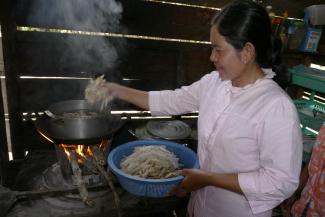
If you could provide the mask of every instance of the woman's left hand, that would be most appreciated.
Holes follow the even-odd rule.
[[[184,169],[180,172],[184,177],[183,181],[177,185],[172,188],[169,193],[169,195],[175,195],[179,197],[183,197],[187,196],[189,192],[194,191],[207,185],[207,182],[204,180],[208,180],[204,177],[207,177],[207,173],[201,170],[195,169]]]
[[[184,177],[183,181],[177,186],[174,187],[171,192],[177,195],[177,193],[180,190],[185,192],[189,192],[194,191],[207,186],[213,186],[226,189],[237,193],[243,194],[239,184],[238,178],[238,174],[234,173],[223,174],[217,173],[213,173],[202,170],[196,169],[184,169],[180,172]]]
[[[209,185],[209,174],[206,172],[202,170],[196,169],[183,169],[181,172],[181,173],[184,177],[183,181],[181,182],[180,187],[181,188],[188,192],[194,191],[201,188],[206,186]]]

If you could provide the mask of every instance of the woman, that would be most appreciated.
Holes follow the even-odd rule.
[[[189,86],[174,90],[146,92],[129,88],[112,83],[107,83],[106,87],[109,94],[151,111],[153,115],[171,114],[175,115],[199,110],[198,127],[198,153],[200,164],[200,170],[188,169],[183,170],[184,179],[180,187],[191,194],[188,210],[190,216],[201,217],[270,217],[273,208],[293,193],[298,185],[302,153],[301,131],[295,106],[287,95],[272,79],[276,74],[269,68],[278,69],[273,63],[280,59],[275,55],[279,50],[274,50],[271,41],[271,31],[270,20],[265,10],[257,4],[251,1],[234,1],[225,7],[212,21],[210,36],[212,50],[210,58],[217,70],[206,75],[198,81]]]

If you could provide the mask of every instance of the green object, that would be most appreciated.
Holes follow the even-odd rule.
[[[288,69],[291,74],[292,83],[312,90],[320,92],[325,93],[325,71],[323,70],[315,69],[302,65],[298,65]]]
[[[319,131],[320,128],[325,120],[325,105],[316,101],[314,97],[317,92],[325,93],[325,71],[323,70],[315,69],[302,65],[298,65],[288,70],[291,74],[292,83],[311,90],[311,94],[308,100],[298,99],[300,100],[294,100],[295,105],[296,105],[301,123],[303,125],[302,129],[304,134],[309,135],[318,135],[314,132],[307,129],[309,128],[315,131]]]
[[[302,129],[304,133],[304,134],[308,134],[317,135],[317,134],[313,132],[308,130],[307,127],[316,131],[320,131],[319,130],[325,120],[325,105],[322,104],[312,100],[294,100],[294,102],[298,110],[299,117],[302,125],[303,125]]]

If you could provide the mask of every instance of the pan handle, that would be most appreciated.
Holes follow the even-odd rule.
[[[45,110],[44,113],[46,115],[51,118],[56,118],[56,115],[54,114],[49,110]]]

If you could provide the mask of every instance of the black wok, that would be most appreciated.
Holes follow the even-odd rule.
[[[94,144],[104,139],[110,138],[112,134],[122,126],[121,115],[111,115],[109,110],[100,111],[100,105],[95,104],[91,104],[84,100],[69,100],[54,104],[47,109],[55,116],[50,117],[46,115],[39,116],[35,122],[37,130],[52,140],[56,143],[77,144]],[[78,114],[86,114],[80,116],[68,115],[71,114]]]

